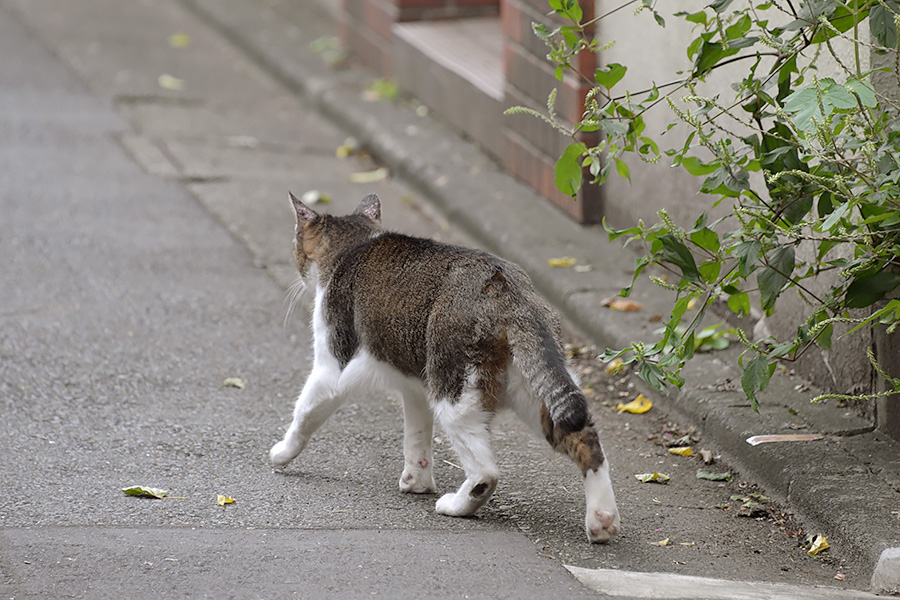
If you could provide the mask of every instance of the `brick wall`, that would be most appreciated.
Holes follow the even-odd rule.
[[[501,0],[501,17],[504,34],[505,102],[508,106],[520,105],[544,111],[550,90],[557,89],[556,109],[559,116],[569,126],[579,121],[583,110],[585,96],[591,88],[590,83],[571,73],[567,73],[561,82],[554,77],[554,69],[546,59],[548,48],[532,31],[532,22],[541,23],[551,27],[562,22],[547,15],[549,8],[546,0]],[[554,169],[556,161],[571,139],[550,128],[542,121],[526,115],[506,116],[505,130],[504,166],[513,174],[533,187],[580,222],[595,223],[601,218],[601,196],[599,186],[584,185],[574,199],[559,192],[554,184]],[[577,58],[576,67],[580,73],[591,79],[597,66],[596,55],[583,51]],[[594,16],[594,1],[580,0],[585,21]],[[585,134],[579,139],[596,144],[596,134]]]
[[[339,28],[340,36],[345,47],[364,63],[384,76],[393,76],[393,71],[391,25],[400,22],[497,15],[499,11],[499,0],[342,0]]]

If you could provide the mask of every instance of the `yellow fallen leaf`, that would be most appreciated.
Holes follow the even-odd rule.
[[[182,91],[185,87],[185,80],[173,76],[168,74],[163,74],[158,77],[158,82],[159,86],[165,89],[176,91]]]
[[[573,266],[577,262],[576,258],[568,256],[563,257],[555,258],[548,259],[548,265],[552,267],[567,268]]]
[[[622,358],[615,358],[606,365],[605,370],[606,374],[614,374],[618,373],[621,368],[624,364]]]
[[[167,490],[143,486],[132,486],[127,488],[123,488],[122,490],[126,495],[160,499],[166,497],[168,493]]]
[[[389,172],[387,168],[382,167],[369,171],[351,173],[349,176],[349,180],[354,183],[372,183],[385,180],[388,176]]]
[[[695,546],[695,542],[681,542],[679,545],[687,547]]]
[[[807,552],[808,555],[817,555],[822,552],[830,548],[830,545],[827,541],[827,537],[821,534],[818,534],[813,542],[811,547]]]
[[[217,494],[217,505],[222,506],[226,504],[234,503],[236,501],[232,498],[228,497],[224,495],[219,494],[218,496]]]
[[[183,48],[188,46],[191,42],[190,38],[187,34],[181,33],[176,33],[168,36],[168,42],[171,48]]]
[[[358,152],[360,147],[359,143],[354,137],[348,137],[344,142],[344,143],[337,147],[335,154],[337,158],[342,159]]]
[[[617,297],[606,298],[602,303],[602,305],[612,310],[617,310],[627,312],[635,312],[643,309],[643,305],[630,299]]]
[[[643,483],[647,483],[654,482],[662,484],[666,484],[671,478],[667,475],[656,472],[651,473],[635,474],[636,479]]]
[[[619,414],[623,412],[627,412],[635,414],[642,414],[648,412],[653,406],[652,402],[642,394],[639,394],[636,398],[627,404],[619,403],[616,408]]]
[[[237,377],[228,377],[223,382],[223,387],[233,387],[239,389],[245,389],[245,382],[241,378]]]
[[[650,542],[650,545],[662,547],[668,546],[670,539],[666,538],[657,542]]]
[[[681,447],[669,448],[668,451],[671,454],[689,457],[694,456],[692,449],[689,445],[688,447]]]

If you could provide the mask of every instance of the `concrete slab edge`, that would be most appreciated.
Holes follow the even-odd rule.
[[[578,227],[527,187],[511,179],[486,157],[473,156],[471,145],[437,123],[424,122],[408,110],[386,103],[364,103],[359,94],[361,83],[358,74],[334,73],[315,57],[303,59],[306,49],[293,48],[293,53],[273,45],[272,39],[254,39],[255,29],[241,20],[247,16],[208,10],[201,0],[180,0],[189,10],[220,31],[290,90],[300,96],[327,118],[353,135],[396,175],[417,188],[442,214],[489,249],[522,265],[531,275],[537,287],[578,328],[599,345],[619,347],[629,344],[626,327],[610,328],[607,323],[571,299],[578,285],[560,285],[560,273],[548,267],[545,260],[526,249],[503,243],[511,220],[509,212],[483,203],[485,196],[497,196],[502,202],[521,201],[535,213],[529,220],[547,230],[547,234],[580,243],[597,243],[603,233]],[[729,426],[694,390],[685,390],[662,405],[664,410],[703,429],[703,435],[726,454],[727,459],[760,483],[771,494],[796,506],[800,517],[812,527],[833,533],[840,543],[851,549],[851,554],[864,574],[872,573],[873,590],[900,594],[900,549],[889,532],[874,528],[865,532],[844,532],[843,515],[830,512],[815,498],[805,498],[792,488],[792,481],[803,473],[794,472],[791,465],[772,454],[773,448],[758,447],[757,458],[748,461],[744,433]],[[612,263],[631,264],[634,256],[619,248],[604,247],[602,253]],[[412,128],[420,131],[417,136],[408,135]],[[896,493],[885,485],[884,494]],[[700,356],[699,363],[710,359]]]
[[[734,581],[674,574],[627,572],[610,569],[588,569],[565,565],[567,569],[587,587],[602,594],[611,595],[618,594],[656,600],[876,600],[883,597],[868,593],[821,586],[801,586],[776,583]]]

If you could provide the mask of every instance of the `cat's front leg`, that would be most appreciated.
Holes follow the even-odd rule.
[[[270,449],[270,460],[276,466],[284,466],[296,457],[305,447],[313,433],[330,417],[339,406],[342,398],[337,393],[338,374],[332,370],[314,367],[295,404],[293,419],[283,439]]]
[[[433,424],[434,418],[426,399],[424,389],[414,389],[410,386],[402,391],[404,415],[404,468],[399,481],[400,491],[408,493],[436,493],[436,487],[433,475]]]

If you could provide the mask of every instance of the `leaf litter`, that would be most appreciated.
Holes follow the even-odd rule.
[[[143,486],[132,486],[130,487],[122,488],[122,490],[126,495],[139,497],[161,499],[167,497],[168,491],[163,489]]]

